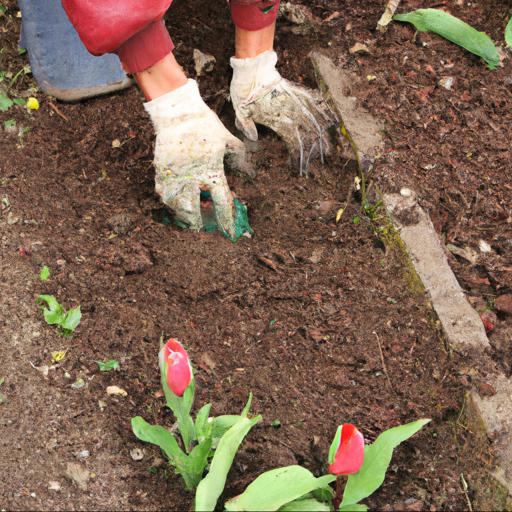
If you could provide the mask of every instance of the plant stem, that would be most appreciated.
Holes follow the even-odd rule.
[[[333,499],[333,507],[335,512],[338,510],[342,501],[343,489],[344,488],[343,483],[343,476],[337,476],[336,483],[336,488],[335,495]]]

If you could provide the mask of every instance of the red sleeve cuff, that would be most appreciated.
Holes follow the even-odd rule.
[[[257,31],[271,25],[275,22],[279,8],[280,0],[266,0],[255,3],[248,4],[244,3],[238,3],[237,0],[232,0],[230,4],[231,6],[231,13],[234,24],[239,28],[250,31]]]
[[[174,45],[162,19],[152,23],[123,43],[115,52],[119,57],[124,69],[128,73],[138,73],[152,66],[161,60],[174,49]]]

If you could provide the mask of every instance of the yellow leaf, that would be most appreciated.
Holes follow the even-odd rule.
[[[39,106],[39,101],[34,97],[29,97],[27,101],[26,106],[29,110],[38,110],[40,105]]]
[[[54,362],[58,362],[64,359],[66,355],[66,350],[62,351],[55,351],[51,352],[52,361]]]
[[[344,208],[341,208],[337,211],[336,216],[336,223],[340,223],[339,222],[341,219],[344,212]]]

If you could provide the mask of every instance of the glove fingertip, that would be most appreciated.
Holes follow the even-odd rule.
[[[238,116],[235,122],[237,128],[250,140],[254,142],[258,141],[258,133],[255,122],[251,120],[247,119],[242,122]]]

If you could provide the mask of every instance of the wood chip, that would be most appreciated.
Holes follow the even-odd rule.
[[[262,256],[258,256],[257,259],[259,263],[268,268],[275,271],[279,271],[276,263],[270,259],[266,257]]]
[[[115,385],[111,386],[108,386],[106,390],[107,394],[110,395],[117,395],[125,397],[129,394],[125,391],[125,390]]]

